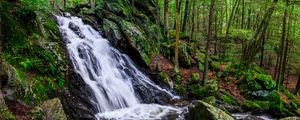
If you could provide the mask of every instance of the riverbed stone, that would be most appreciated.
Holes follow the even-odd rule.
[[[189,119],[198,120],[234,120],[234,118],[233,117],[222,110],[213,106],[212,105],[205,102],[198,100],[200,101],[194,101],[194,103],[188,106],[190,112],[187,118]]]

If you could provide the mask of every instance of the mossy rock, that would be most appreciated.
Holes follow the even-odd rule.
[[[300,118],[298,117],[288,117],[280,119],[281,120],[300,120]]]
[[[245,94],[246,97],[250,99],[266,100],[272,100],[277,96],[280,94],[276,91],[275,90],[271,91],[264,90],[260,90],[258,91],[249,91],[246,93]]]
[[[206,86],[202,86],[197,84],[196,85],[192,85],[188,88],[191,89],[191,93],[193,96],[194,97],[198,98],[202,98],[210,96],[212,96],[217,92],[218,86],[217,81],[215,80],[210,80],[210,82],[205,84],[207,85]]]
[[[187,86],[184,86],[180,84],[175,84],[174,86],[174,90],[181,95],[186,96],[188,91],[187,88]]]
[[[262,86],[267,90],[271,90],[275,89],[276,85],[276,82],[273,80],[271,75],[259,74],[258,73],[256,77],[256,81],[259,81],[257,82],[262,83]]]
[[[189,106],[189,114],[188,119],[199,120],[234,120],[234,118],[222,110],[211,105],[202,101],[196,101],[194,104]]]
[[[172,89],[173,87],[173,83],[171,79],[166,72],[160,72],[159,75],[162,79],[164,84],[167,84],[171,86]]]
[[[191,75],[191,79],[189,80],[189,84],[195,84],[199,83],[200,79],[199,74],[198,73],[194,73]]]
[[[227,92],[224,91],[223,93],[222,91],[221,95],[220,93],[218,97],[224,102],[229,104],[230,105],[238,105],[239,104],[235,98]]]
[[[62,105],[60,100],[57,98],[53,98],[55,99],[48,100],[44,102],[40,106],[42,110],[45,114],[46,119],[49,118],[51,118],[55,120],[67,120],[67,117],[65,113]]]
[[[13,114],[6,106],[0,105],[0,119],[3,120],[16,120],[16,118]]]
[[[213,96],[208,96],[210,97],[206,97],[201,100],[212,105],[216,103],[216,98]]]
[[[243,101],[242,106],[243,108],[253,110],[268,110],[270,107],[270,102],[268,101],[250,101],[248,100],[244,102]]]

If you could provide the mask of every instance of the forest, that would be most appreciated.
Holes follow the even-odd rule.
[[[294,0],[0,0],[0,120],[167,120],[300,120],[300,0]]]

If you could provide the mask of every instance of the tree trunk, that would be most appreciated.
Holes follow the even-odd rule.
[[[250,6],[248,10],[248,18],[247,22],[248,20],[247,25],[247,29],[249,30],[251,26],[251,9],[252,5],[251,7],[252,3],[252,0],[250,0],[250,5],[248,6]]]
[[[244,24],[245,10],[245,2],[246,1],[242,0],[242,17],[241,24],[241,28],[244,29]]]
[[[236,0],[231,12],[227,27],[226,32],[226,37],[228,37],[229,33],[229,28],[230,30],[231,23],[235,15],[235,12],[240,0]]]
[[[293,93],[300,93],[300,74],[299,72],[298,80],[296,86],[295,92]]]
[[[214,8],[215,0],[211,0],[210,9],[209,17],[208,32],[208,38],[206,44],[206,48],[205,52],[206,50],[205,57],[205,64],[203,76],[202,85],[205,86],[205,81],[207,80],[208,66],[209,48],[210,50],[210,42],[212,39],[212,35],[213,27],[212,29],[213,20],[214,12]]]
[[[193,5],[192,10],[193,10],[192,14],[192,18],[190,19],[192,20],[190,30],[189,40],[191,41],[193,38],[194,31],[195,27],[195,17],[196,13],[195,6],[196,2],[195,4],[195,0],[193,0]]]
[[[182,0],[179,0],[178,10],[177,10],[178,16],[179,18],[178,19],[179,19],[179,23],[181,19],[180,18],[181,17],[181,5],[182,5]],[[174,25],[173,25],[174,27],[173,28],[176,29],[176,22],[174,23]],[[176,6],[175,6],[176,7]],[[176,21],[176,20],[175,20]]]
[[[287,20],[291,20],[289,18],[288,8],[289,4],[289,0],[286,0],[286,6],[284,20],[285,18],[285,30],[282,34],[285,36],[284,40],[285,42],[285,46],[283,50],[283,57],[282,70],[281,75],[282,73],[280,80],[281,78],[281,82],[280,85],[283,85],[283,83],[285,76],[286,69],[287,63],[287,59],[289,48],[289,40],[288,36],[289,28],[289,21]]]
[[[179,68],[178,58],[178,54],[179,40],[179,17],[178,13],[179,7],[178,0],[176,0],[176,6],[175,10],[176,8],[175,16],[176,30],[176,35],[175,40],[176,38],[175,53],[175,69]]]
[[[63,7],[65,10],[66,6],[66,0],[63,0]]]
[[[252,62],[254,61],[255,54],[256,55],[259,51],[259,49],[261,45],[263,34],[266,30],[268,26],[269,22],[276,7],[278,2],[278,0],[274,0],[272,4],[267,10],[263,18],[263,19],[260,24],[255,33],[255,34],[253,38],[255,40],[251,42],[247,45],[243,51],[242,60],[246,65],[248,65]]]
[[[167,39],[169,39],[169,0],[164,0],[164,18],[165,32]]]
[[[283,19],[283,23],[281,40],[280,51],[279,50],[280,54],[279,65],[278,70],[279,74],[278,72],[277,83],[277,89],[281,84],[282,86],[282,84],[284,80],[284,76],[286,60],[287,55],[285,55],[285,50],[286,50],[285,48],[287,47],[285,43],[286,43],[287,39],[287,23],[288,11],[287,6],[288,8],[288,0],[286,0],[286,6],[283,17],[284,17]]]
[[[261,47],[261,54],[260,63],[260,67],[263,67],[264,53],[265,37],[266,39],[265,35],[267,34],[264,34],[262,39],[263,39]]]
[[[182,27],[181,31],[184,32],[185,32],[187,21],[188,20],[190,11],[189,0],[186,0],[185,7],[184,15]]]

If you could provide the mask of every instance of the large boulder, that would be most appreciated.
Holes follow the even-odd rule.
[[[234,120],[234,118],[230,115],[220,109],[213,106],[209,104],[202,101],[196,101],[188,107],[189,109],[189,116],[188,114],[187,119],[194,120]]]

